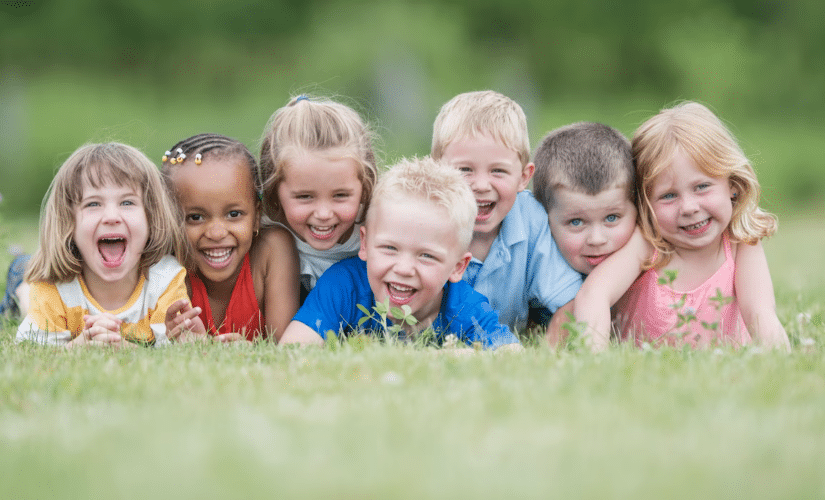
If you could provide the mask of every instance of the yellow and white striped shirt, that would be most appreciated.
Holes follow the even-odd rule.
[[[43,282],[31,283],[29,313],[17,329],[16,342],[29,340],[45,344],[64,345],[80,334],[85,327],[83,315],[94,315],[107,312],[122,320],[121,333],[125,340],[139,343],[158,345],[168,342],[165,324],[165,314],[171,304],[182,298],[188,299],[185,281],[186,271],[173,256],[165,256],[156,264],[150,267],[145,276],[141,275],[138,284],[128,301],[119,310],[104,310],[90,294],[81,276],[69,282],[55,284]]]

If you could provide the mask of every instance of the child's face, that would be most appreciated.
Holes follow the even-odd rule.
[[[589,274],[594,268],[611,254],[625,245],[634,231],[637,213],[635,205],[628,198],[626,186],[616,186],[604,190],[595,195],[590,195],[564,187],[560,187],[554,190],[554,207],[549,211],[548,218],[552,234],[562,254],[569,264],[580,273]]]
[[[503,220],[514,204],[517,194],[527,186],[533,174],[534,166],[530,164],[523,168],[517,153],[500,142],[486,135],[457,139],[446,146],[443,152],[443,159],[460,170],[472,188],[478,207],[478,212],[474,229],[476,234],[496,235]]]
[[[141,191],[108,182],[97,189],[84,181],[81,200],[74,208],[75,225],[73,239],[81,255],[83,276],[87,283],[112,285],[123,284],[134,286],[137,280],[138,267],[149,236],[149,228]]]
[[[193,252],[199,275],[208,282],[220,283],[235,279],[252,244],[254,233],[258,228],[259,218],[253,183],[248,166],[237,158],[207,158],[199,166],[190,160],[172,171],[172,177],[184,216],[184,225],[187,238]]]
[[[722,234],[730,224],[733,209],[731,184],[727,177],[713,177],[703,171],[687,156],[679,152],[674,157],[670,166],[659,174],[652,182],[650,194],[651,205],[661,236],[679,250],[697,250],[720,241]]]
[[[361,229],[361,246],[359,257],[367,262],[367,270],[370,286],[377,302],[388,298],[391,306],[409,305],[413,314],[423,327],[433,322],[440,309],[443,287],[447,281],[456,282],[460,280],[472,254],[460,248],[453,225],[448,222],[448,215],[445,210],[428,201],[409,196],[403,196],[393,199],[383,199],[372,205],[371,214],[366,224]]]
[[[316,152],[303,151],[290,158],[285,165],[283,178],[278,187],[279,202],[283,208],[288,225],[300,239],[317,250],[330,250],[335,244],[345,242],[351,235],[360,208],[363,186],[358,176],[359,166],[355,160],[345,156],[346,152],[341,149]]]

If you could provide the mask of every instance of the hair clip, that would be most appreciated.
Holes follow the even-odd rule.
[[[162,162],[166,162],[169,158],[170,154],[171,156],[171,151],[169,151],[167,150],[164,154],[162,158]]]
[[[295,101],[296,104],[301,101],[303,100],[310,101],[309,96],[305,95],[307,94],[303,94],[299,96],[298,96]]]
[[[196,165],[200,165],[202,162],[202,155],[201,153],[197,153],[195,157],[195,161]]]

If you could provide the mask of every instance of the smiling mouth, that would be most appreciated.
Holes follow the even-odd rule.
[[[103,237],[98,240],[98,249],[101,256],[106,267],[117,267],[123,262],[126,248],[126,239],[122,237]]]
[[[409,303],[417,290],[415,288],[399,284],[391,283],[387,283],[386,286],[387,292],[391,302],[395,304],[401,305]]]
[[[204,255],[205,259],[210,266],[216,268],[220,268],[226,265],[230,260],[234,248],[222,248],[220,249],[205,249],[200,251]]]
[[[491,215],[496,204],[496,202],[477,202],[477,208],[478,210],[476,220],[481,221],[487,220]]]
[[[701,221],[697,223],[681,227],[684,231],[690,234],[702,233],[707,227],[710,224],[711,220],[709,217],[708,219]]]
[[[324,226],[318,226],[308,225],[309,229],[314,238],[322,240],[328,239],[332,237],[337,226],[338,225]]]

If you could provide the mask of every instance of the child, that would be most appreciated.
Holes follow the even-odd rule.
[[[434,123],[432,155],[435,159],[443,159],[461,171],[473,191],[478,208],[470,250],[473,256],[464,278],[475,290],[488,297],[493,308],[499,312],[502,322],[514,328],[523,328],[527,322],[529,305],[544,307],[552,312],[572,300],[581,285],[581,276],[567,264],[553,241],[547,222],[547,214],[529,191],[524,191],[534,172],[534,165],[529,162],[529,142],[525,115],[518,104],[496,91],[461,93],[443,106]]]
[[[776,315],[774,294],[768,267],[760,240],[776,231],[776,218],[757,207],[760,189],[754,171],[731,133],[714,114],[700,103],[687,102],[662,111],[643,124],[635,133],[632,144],[635,161],[642,238],[634,235],[629,242],[590,274],[575,303],[576,319],[587,323],[593,350],[603,349],[608,342],[609,308],[633,284],[617,306],[619,327],[623,338],[635,337],[636,343],[706,346],[716,343],[738,345],[750,343],[752,334],[760,344],[789,349],[788,337]],[[678,325],[678,314],[694,318]]]
[[[377,173],[371,133],[357,113],[345,105],[328,100],[313,99],[302,94],[274,113],[263,135],[260,161],[265,180],[264,191],[264,210],[268,217],[288,227],[294,236],[300,259],[302,298],[313,288],[318,277],[332,264],[342,259],[356,255],[360,245],[357,226],[361,214],[366,212]]]
[[[87,344],[123,345],[124,341],[156,346],[167,341],[165,318],[167,308],[177,300],[186,299],[185,271],[171,253],[180,254],[186,246],[176,220],[175,211],[156,167],[137,149],[118,143],[87,144],[72,154],[60,168],[51,185],[41,218],[39,247],[29,263],[25,278],[31,287],[29,312],[17,330],[17,342],[27,340],[70,347]]]
[[[580,122],[551,131],[542,141],[535,152],[536,174],[534,180],[534,195],[547,211],[550,229],[556,243],[567,262],[582,275],[587,275],[601,262],[628,242],[636,226],[635,187],[635,175],[630,143],[620,132],[606,125],[589,122]]]
[[[187,266],[190,270],[187,282],[193,305],[181,300],[170,307],[167,328],[176,334],[197,316],[193,309],[200,308],[199,316],[208,333],[223,341],[265,338],[272,334],[276,340],[281,336],[298,306],[298,281],[297,258],[291,236],[285,228],[277,227],[260,229],[261,205],[260,199],[261,179],[256,160],[241,142],[219,134],[199,134],[177,143],[164,155],[162,165],[163,174],[176,196],[183,214],[185,232],[189,245]]]
[[[472,194],[461,177],[452,169],[429,158],[400,161],[379,179],[365,225],[360,228],[361,238],[359,257],[344,260],[334,265],[321,277],[287,329],[282,343],[321,344],[328,331],[355,330],[364,316],[357,306],[370,308],[377,302],[388,300],[391,307],[406,307],[419,322],[414,326],[390,315],[390,319],[401,324],[410,337],[431,325],[442,342],[445,335],[452,334],[469,344],[478,341],[488,348],[506,346],[510,349],[519,349],[518,340],[505,325],[499,324],[497,315],[485,298],[460,279],[471,257],[467,249],[471,239],[476,207]],[[373,320],[368,320],[363,327],[373,330],[381,327]]]
[[[636,228],[635,185],[635,174],[630,143],[620,132],[606,125],[589,122],[580,122],[551,131],[542,141],[535,151],[536,174],[534,180],[534,195],[547,211],[550,229],[554,239],[566,261],[584,277],[611,254],[626,244]],[[572,302],[564,306],[548,328],[547,341],[554,346],[559,345],[565,335],[561,325],[567,321],[566,313],[574,311]]]

